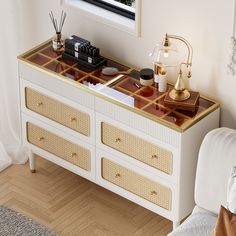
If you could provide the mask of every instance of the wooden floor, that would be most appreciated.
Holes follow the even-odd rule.
[[[28,164],[12,166],[0,173],[0,203],[18,211],[31,218],[54,230],[63,236],[118,236],[147,236],[151,235],[162,236],[166,236],[171,230],[172,226],[171,222],[119,196],[56,165],[41,158],[37,158],[37,172],[33,174],[29,172]]]

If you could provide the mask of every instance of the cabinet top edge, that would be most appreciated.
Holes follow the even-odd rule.
[[[201,112],[192,117],[181,113],[172,109],[167,114],[175,113],[176,117],[180,117],[186,120],[184,123],[179,126],[174,123],[164,119],[166,115],[159,117],[136,107],[131,106],[118,100],[108,96],[95,90],[91,89],[83,84],[68,78],[62,74],[50,70],[41,65],[35,63],[29,60],[28,58],[36,54],[41,50],[50,45],[51,39],[46,41],[21,54],[17,58],[19,63],[22,63],[30,67],[48,75],[58,79],[64,82],[80,89],[104,100],[119,106],[125,109],[135,113],[153,121],[161,124],[169,128],[178,132],[184,132],[199,121],[215,110],[220,107],[220,103],[216,101],[205,96],[201,95],[200,98],[210,103],[212,103],[209,107],[203,108]],[[52,58],[46,55],[42,55],[48,62],[46,63],[50,63],[59,58],[58,57]],[[84,71],[85,77],[89,76],[90,77],[96,79],[96,77],[91,73],[87,73],[87,76]],[[135,68],[131,68],[125,65],[121,65],[130,69],[126,70],[136,70]],[[161,109],[165,109],[164,105],[156,105]],[[134,98],[137,94],[132,94]],[[68,67],[68,71],[72,67]],[[150,105],[154,106],[154,102]],[[146,99],[142,99],[145,101],[146,103]],[[160,96],[163,97],[164,95]]]

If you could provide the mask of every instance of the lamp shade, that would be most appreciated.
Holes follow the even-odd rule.
[[[165,47],[163,43],[159,43],[154,47],[153,52],[149,54],[150,57],[153,64],[160,64],[164,67],[175,67],[179,65],[180,63],[180,56],[176,46],[173,44],[166,46]]]

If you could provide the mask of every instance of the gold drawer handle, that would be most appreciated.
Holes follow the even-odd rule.
[[[76,117],[71,117],[70,120],[72,122],[77,121]]]
[[[115,142],[118,142],[116,143],[121,142],[121,138],[116,138]]]
[[[157,192],[155,191],[151,191],[151,195],[157,195]]]
[[[39,136],[38,141],[43,141],[44,139],[44,137],[40,137]]]
[[[115,176],[115,178],[120,178],[121,177],[120,173],[117,173]]]
[[[39,107],[43,105],[43,102],[39,102],[35,105]]]
[[[155,153],[153,156],[152,154],[152,159],[158,159],[159,158]]]
[[[77,153],[71,153],[71,157],[73,157],[77,156]]]

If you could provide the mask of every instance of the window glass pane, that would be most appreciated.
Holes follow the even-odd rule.
[[[135,9],[135,0],[103,0],[101,1],[107,2],[111,4],[117,5],[121,7],[122,7],[126,8],[124,7],[128,6]]]
[[[82,0],[95,5],[105,9],[123,16],[129,18],[133,20],[135,20],[135,0]]]

